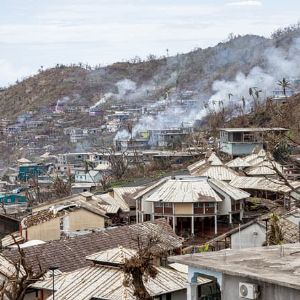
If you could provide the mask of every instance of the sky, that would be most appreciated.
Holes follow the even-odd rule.
[[[206,48],[226,39],[230,33],[239,34],[256,34],[268,37],[278,28],[297,23],[300,19],[300,0],[140,0],[0,0],[1,4],[0,15],[0,86],[6,86],[37,72],[41,65],[45,68],[54,66],[58,63],[68,64],[81,62],[93,65],[104,65],[129,59],[138,56],[145,58],[151,53],[159,56],[166,55],[166,48],[170,55],[187,52],[199,47]]]

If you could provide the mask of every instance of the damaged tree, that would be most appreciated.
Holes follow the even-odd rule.
[[[25,255],[24,250],[20,248],[19,244],[16,241],[14,236],[11,236],[14,240],[18,250],[19,256],[18,261],[14,262],[9,261],[3,258],[9,266],[8,271],[3,280],[0,284],[0,300],[20,300],[24,299],[24,297],[29,286],[33,283],[39,280],[43,277],[45,273],[42,269],[40,263],[38,262],[39,272],[34,272],[32,267],[27,264]]]
[[[158,272],[153,263],[154,256],[157,257],[157,256],[162,257],[163,253],[162,252],[158,253],[157,248],[158,244],[162,243],[161,239],[159,234],[151,234],[144,237],[140,236],[140,235],[135,238],[138,248],[136,255],[135,255],[129,259],[125,259],[125,263],[123,269],[125,276],[124,282],[124,286],[133,286],[134,296],[139,300],[152,300],[153,298],[149,293],[146,288],[144,282],[147,282],[150,278],[154,279]]]

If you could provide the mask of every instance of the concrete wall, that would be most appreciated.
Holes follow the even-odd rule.
[[[191,203],[175,203],[175,210],[174,214],[177,215],[192,215],[193,213],[193,204]]]
[[[246,155],[251,154],[255,147],[258,147],[263,148],[263,144],[261,143],[231,143],[221,142],[220,145],[220,150],[223,152],[233,156]]]
[[[153,208],[153,202],[149,202],[149,201],[142,200],[142,208],[141,206],[142,212],[143,210],[145,214],[150,214],[154,213]]]
[[[65,215],[34,226],[27,228],[27,240],[41,240],[45,241],[56,240],[60,239],[61,234],[60,227],[60,219],[63,218],[65,219],[64,223],[65,226],[64,230],[69,231],[73,231],[86,229],[105,228],[105,221],[104,217],[93,213],[81,208]],[[26,238],[26,229],[23,229],[22,234],[23,237]]]
[[[266,231],[264,227],[256,223],[253,224],[241,230],[240,234],[237,232],[231,235],[231,248],[234,249],[257,247],[262,246],[262,245],[266,240]]]
[[[69,214],[70,218],[69,219],[69,230],[72,231],[87,229],[104,228],[104,221],[105,223],[104,217],[93,213],[88,211],[84,209],[79,209]]]
[[[56,240],[60,239],[60,220],[59,218],[55,218],[48,221],[22,230],[22,235],[25,239],[26,237],[26,229],[27,231],[27,240],[40,240],[45,241]]]
[[[259,300],[296,300],[300,299],[300,290],[297,290],[289,288],[276,285],[254,280],[241,277],[237,277],[228,275],[223,275],[222,298],[222,300],[240,300],[239,293],[239,283],[241,282],[258,284],[260,290],[261,296],[260,294]]]

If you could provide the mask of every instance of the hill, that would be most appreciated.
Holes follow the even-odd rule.
[[[84,105],[90,106],[106,93],[119,93],[117,83],[126,80],[134,82],[135,90],[128,95],[122,94],[124,101],[135,100],[139,98],[146,100],[155,100],[164,95],[167,90],[176,89],[176,91],[192,90],[202,101],[212,93],[212,85],[215,80],[232,80],[237,72],[249,73],[254,66],[263,66],[264,62],[261,56],[263,50],[272,45],[272,41],[258,36],[247,35],[242,37],[237,37],[213,47],[205,49],[198,49],[186,54],[180,54],[174,57],[155,58],[151,55],[147,61],[140,61],[136,59],[131,62],[123,62],[92,70],[81,66],[67,66],[59,65],[54,68],[43,71],[3,90],[0,94],[0,117],[15,117],[24,111],[37,110],[47,106],[54,106],[58,100],[67,97],[72,102],[79,102]]]

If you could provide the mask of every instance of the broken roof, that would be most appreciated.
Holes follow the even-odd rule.
[[[102,210],[100,207],[96,207],[85,202],[78,202],[78,201],[75,203],[71,203],[63,205],[57,205],[47,209],[34,212],[33,214],[23,218],[22,222],[21,222],[24,227],[28,228],[32,226],[35,226],[39,224],[44,223],[72,212],[72,211],[82,209],[86,210],[94,214],[104,217],[106,217],[106,211]]]
[[[86,256],[101,251],[121,246],[132,249],[137,249],[137,241],[133,239],[140,235],[146,239],[150,234],[158,234],[163,242],[157,245],[157,251],[165,251],[177,249],[182,247],[182,239],[177,236],[173,231],[170,225],[165,220],[157,220],[154,222],[145,222],[141,224],[136,224],[105,229],[84,235],[71,238],[64,239],[46,242],[45,244],[29,247],[24,249],[28,265],[32,265],[34,269],[38,271],[38,260],[44,270],[54,265],[64,272],[72,271],[91,264],[91,262],[86,260]],[[13,260],[17,260],[19,256],[18,252],[14,249],[7,249],[2,253]]]

